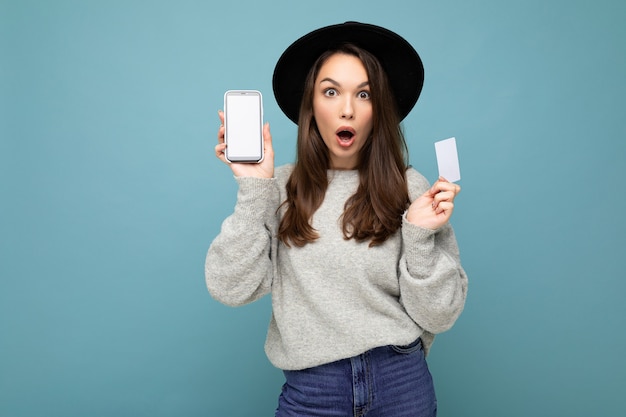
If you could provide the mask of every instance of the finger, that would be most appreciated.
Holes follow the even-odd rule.
[[[439,191],[433,196],[432,197],[432,205],[433,209],[438,210],[440,204],[445,203],[453,203],[455,198],[455,194],[451,191]]]
[[[218,129],[217,137],[218,139],[218,143],[224,143],[225,134],[224,119],[224,115],[223,111],[219,110],[218,112],[218,116],[220,119],[221,123]]]
[[[456,195],[457,194],[461,191],[461,187],[457,184],[449,182],[446,180],[441,182],[444,184],[444,189],[451,191]]]
[[[271,148],[272,144],[272,139],[269,122],[266,122],[263,127],[263,134],[264,144],[265,146],[269,145]]]
[[[453,201],[455,197],[455,193],[452,191],[439,191],[432,199],[436,202],[449,201]]]
[[[215,153],[218,158],[223,161],[225,161],[225,153],[226,145],[223,143],[221,143],[215,146]]]
[[[264,149],[266,156],[272,156],[273,154],[273,149],[271,132],[269,122],[266,122],[263,127],[263,133]]]
[[[454,199],[454,195],[450,192],[440,192],[434,196],[433,199],[432,204],[432,208],[438,213],[440,212],[439,208],[442,203],[453,203]]]
[[[449,181],[439,179],[431,188],[430,190],[431,197],[441,192],[452,192],[455,196],[460,191],[461,187],[456,184],[448,182]]]
[[[225,130],[224,126],[220,126],[218,129],[217,137],[219,145],[220,144],[225,142]]]
[[[438,214],[445,213],[450,215],[454,208],[454,203],[447,201],[443,201],[439,203],[435,209],[435,213]]]
[[[437,181],[433,184],[429,190],[430,195],[433,196],[442,191],[442,187],[443,187],[445,186],[443,185],[448,183],[446,179],[445,178],[440,176]]]

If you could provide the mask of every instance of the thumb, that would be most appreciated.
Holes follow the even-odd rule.
[[[263,127],[263,138],[265,151],[273,151],[272,140],[272,139],[269,122],[266,122]]]

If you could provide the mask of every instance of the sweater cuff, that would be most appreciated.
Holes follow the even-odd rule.
[[[236,209],[247,216],[255,217],[263,217],[268,210],[275,211],[278,206],[279,194],[275,178],[238,177],[235,178],[239,186],[237,196],[237,204]]]
[[[403,216],[402,235],[403,241],[403,251],[409,270],[422,270],[423,267],[427,268],[429,263],[433,262],[435,258],[433,255],[435,250],[435,236],[438,230],[433,230],[421,227],[413,224],[408,221],[405,213]]]

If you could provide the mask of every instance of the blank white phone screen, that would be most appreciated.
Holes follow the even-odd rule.
[[[259,161],[262,156],[262,113],[261,98],[259,93],[236,93],[227,95],[226,110],[227,150],[227,156],[230,161]]]

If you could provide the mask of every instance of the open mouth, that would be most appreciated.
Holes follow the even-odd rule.
[[[347,146],[351,144],[356,133],[353,129],[349,128],[341,127],[343,128],[338,129],[336,133],[338,139],[341,145]]]

